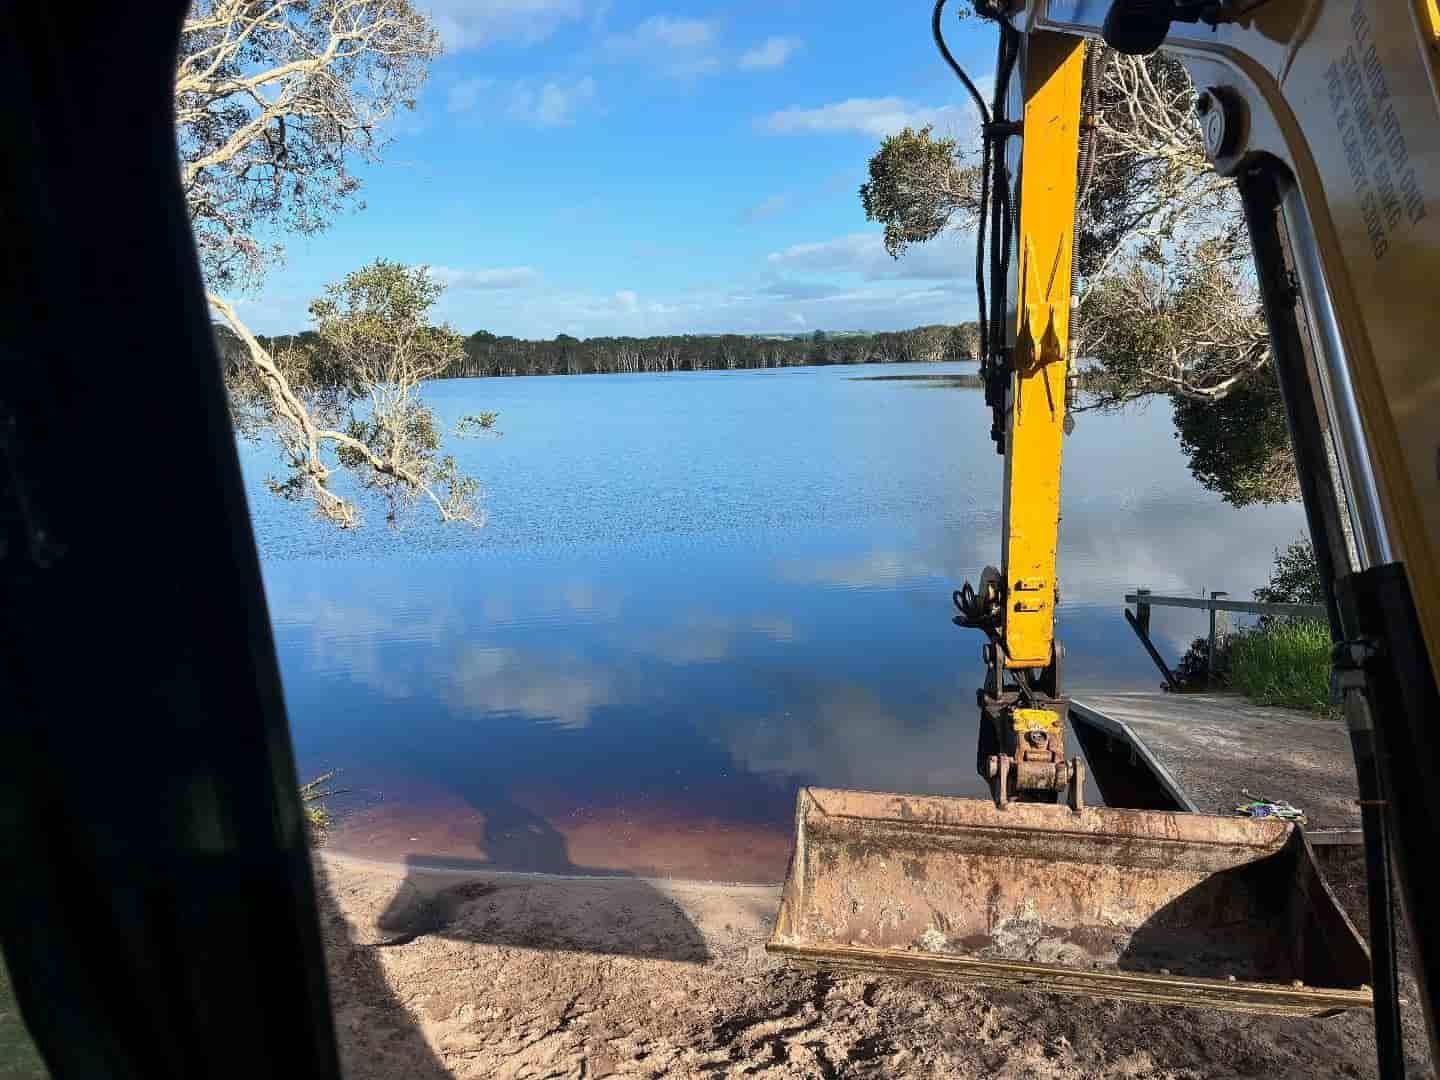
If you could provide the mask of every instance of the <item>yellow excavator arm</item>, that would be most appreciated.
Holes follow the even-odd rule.
[[[972,0],[1000,29],[995,93],[988,104],[945,47],[938,0],[933,25],[937,45],[981,111],[984,135],[977,273],[983,383],[1004,468],[1001,564],[956,592],[957,622],[987,635],[976,766],[991,786],[991,801],[808,789],[798,799],[796,845],[770,949],[783,955],[821,963],[1179,1003],[1298,1014],[1374,1004],[1381,1076],[1403,1076],[1389,882],[1392,864],[1414,946],[1414,966],[1436,1049],[1432,992],[1440,983],[1440,935],[1426,916],[1440,904],[1440,879],[1426,871],[1440,823],[1440,743],[1429,727],[1440,714],[1440,572],[1440,89],[1440,6],[1423,0]],[[1214,170],[1236,182],[1255,257],[1255,271],[1334,642],[1334,689],[1354,746],[1365,836],[1373,952],[1368,952],[1318,874],[1301,830],[1284,823],[1083,805],[1081,762],[1066,760],[1062,650],[1054,635],[1062,447],[1067,425],[1077,187],[1085,175],[1104,47],[1135,55],[1165,47],[1195,82],[1198,129]]]
[[[978,766],[1002,805],[1010,797],[1052,799],[1067,787],[1078,800],[1083,786],[1082,769],[1064,758],[1065,705],[1059,682],[1063,652],[1054,634],[1062,448],[1066,422],[1074,238],[1085,43],[1076,36],[1042,32],[1026,36],[1014,57],[1001,60],[1017,65],[1022,104],[1017,126],[991,120],[988,135],[1003,161],[1000,139],[1011,134],[1023,136],[1023,163],[1016,186],[1019,212],[1014,244],[1015,276],[1014,305],[999,304],[1002,284],[995,281],[996,324],[984,362],[988,394],[995,416],[992,433],[1004,457],[1002,548],[1000,569],[986,568],[977,593],[967,584],[957,596],[960,624],[985,630],[987,678],[979,699],[982,716]],[[995,186],[1003,199],[1011,186],[1008,178]],[[1008,246],[1008,229],[996,228],[1000,241]]]
[[[1073,37],[1040,33],[1027,39],[1023,73],[1025,100],[1022,123],[1025,159],[1035,165],[1021,172],[1017,244],[1019,292],[1014,326],[1013,375],[1005,411],[1005,470],[1003,496],[1002,635],[1007,668],[1044,668],[1052,662],[1062,445],[1069,359],[1074,225],[1084,42]]]

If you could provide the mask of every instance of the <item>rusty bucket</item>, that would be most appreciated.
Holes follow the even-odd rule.
[[[982,800],[808,788],[799,791],[795,849],[768,951],[795,961],[901,974],[962,978],[986,984],[1264,1013],[1315,1015],[1371,1004],[1369,952],[1320,876],[1302,831],[1285,821],[1180,813],[1013,803],[1002,809]]]

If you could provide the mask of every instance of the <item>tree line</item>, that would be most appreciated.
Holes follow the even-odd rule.
[[[577,338],[563,333],[550,340],[524,339],[478,331],[463,339],[463,354],[444,367],[436,378],[499,376],[733,370],[840,364],[930,362],[975,358],[978,345],[978,327],[974,321],[953,325],[931,325],[893,332],[828,334],[823,329],[804,336],[772,336],[731,334]],[[259,339],[272,354],[320,345],[317,334],[310,332]]]

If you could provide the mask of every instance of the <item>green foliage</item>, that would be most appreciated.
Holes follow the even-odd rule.
[[[867,219],[884,225],[884,241],[887,252],[897,259],[910,245],[929,241],[953,224],[964,226],[972,222],[979,203],[979,168],[960,165],[954,138],[932,138],[932,125],[916,130],[906,126],[900,133],[886,137],[869,163],[869,179],[858,191]]]
[[[1269,603],[1325,604],[1325,592],[1313,548],[1308,538],[1303,537],[1294,541],[1283,550],[1276,550],[1269,583],[1253,591],[1254,600]]]
[[[410,267],[381,259],[332,284],[309,307],[317,327],[301,334],[273,337],[246,347],[249,363],[227,363],[226,378],[237,429],[250,435],[268,429],[277,437],[288,473],[266,480],[271,491],[288,499],[313,501],[318,514],[347,529],[360,521],[358,508],[330,486],[337,465],[351,473],[361,486],[381,494],[389,503],[388,521],[397,524],[402,511],[421,499],[429,499],[444,520],[483,521],[476,503],[479,483],[461,473],[453,457],[441,454],[442,432],[434,414],[421,398],[421,384],[463,365],[465,340],[449,326],[431,322],[431,311],[445,288],[423,267]],[[466,418],[461,428],[475,432],[493,430],[497,415],[487,412]],[[217,342],[232,352],[235,344],[217,330]]]
[[[323,804],[323,800],[345,792],[339,789],[325,787],[335,776],[338,770],[331,770],[300,786],[299,792],[311,841],[317,845],[322,844],[333,821],[331,814]]]
[[[445,289],[425,267],[410,267],[380,259],[332,285],[310,307],[319,339],[318,350],[334,384],[364,390],[367,409],[350,411],[335,449],[340,464],[356,472],[364,486],[377,490],[391,501],[390,522],[396,522],[400,507],[428,491],[445,517],[471,518],[478,482],[461,474],[452,456],[438,456],[442,438],[432,410],[417,397],[421,381],[439,376],[464,356],[464,339],[447,325],[432,324],[429,314]]]
[[[967,358],[965,359],[978,358],[980,349],[978,327],[977,322],[966,322],[953,327],[945,347],[946,356],[952,359]]]
[[[932,325],[901,331],[870,334],[826,332],[818,339],[813,335],[671,335],[651,337],[600,337],[581,340],[563,335],[552,341],[501,337],[479,330],[464,340],[464,356],[444,371],[444,377],[457,377],[756,369],[825,364],[924,362],[974,358],[979,335],[975,322],[955,326]]]
[[[444,285],[434,279],[426,266],[410,267],[383,259],[378,260],[346,276],[342,281],[327,286],[324,296],[312,301],[309,309],[321,342],[342,355],[359,343],[365,362],[384,349],[403,349],[403,355],[379,358],[382,364],[406,363],[418,366],[444,366],[461,347],[461,337],[447,327],[429,323],[430,310],[444,293]]]
[[[1283,402],[1273,369],[1265,368],[1264,377],[1247,381],[1217,401],[1176,398],[1174,412],[1177,434],[1195,479],[1234,506],[1292,501],[1298,497],[1298,485]]]
[[[1235,634],[1228,644],[1229,684],[1257,704],[1282,706],[1313,711],[1327,711],[1330,707],[1329,687],[1331,642],[1327,625],[1321,621],[1305,619],[1276,619],[1261,627]]]
[[[1319,708],[1328,701],[1329,643],[1328,627],[1314,620],[1264,615],[1256,628],[1223,635],[1217,640],[1213,681],[1210,672],[1208,637],[1196,637],[1173,671],[1186,688],[1203,688],[1215,682],[1241,690],[1264,704],[1289,704],[1302,708]],[[1324,604],[1325,597],[1310,540],[1301,537],[1282,550],[1277,549],[1269,583],[1253,591],[1254,600],[1264,603]],[[1300,657],[1295,668],[1287,674],[1280,661],[1291,662],[1296,654]],[[1238,672],[1234,666],[1237,655],[1243,659]],[[1316,637],[1316,626],[1323,633]]]
[[[1108,379],[1107,398],[1117,403],[1149,393],[1169,393],[1202,402],[1214,402],[1248,383],[1268,380],[1268,337],[1250,269],[1249,255],[1241,236],[1182,243],[1145,242],[1085,288],[1079,308],[1085,354],[1099,361]]]
[[[1080,308],[1088,352],[1098,361],[1088,382],[1093,406],[1117,405],[1148,393],[1168,393],[1172,398],[1178,435],[1195,479],[1236,506],[1291,501],[1299,496],[1284,405],[1268,351],[1268,341],[1241,254],[1226,245],[1208,242],[1187,248],[1142,251],[1121,270],[1101,278],[1087,291]]]
[[[1229,645],[1233,635],[1217,636],[1212,676],[1208,637],[1198,637],[1194,639],[1186,652],[1172,670],[1180,684],[1187,689],[1202,689],[1217,683],[1223,685],[1226,681],[1228,669]]]

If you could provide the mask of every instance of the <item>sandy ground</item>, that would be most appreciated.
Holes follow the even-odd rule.
[[[338,1033],[347,1075],[353,1078],[529,1077],[1028,1077],[1294,1077],[1374,1075],[1370,1013],[1358,1011],[1324,1019],[1284,1020],[922,982],[790,970],[763,952],[778,889],[669,883],[632,878],[583,879],[408,868],[322,853],[317,868]],[[1421,1022],[1412,1005],[1407,1016],[1407,1040],[1419,1076],[1428,1075]]]

